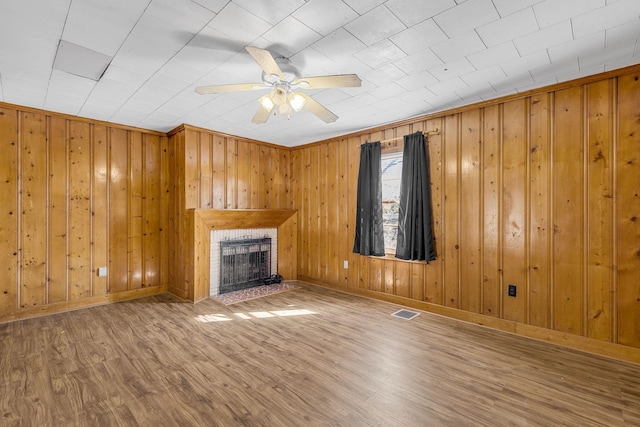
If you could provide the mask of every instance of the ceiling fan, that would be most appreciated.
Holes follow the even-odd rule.
[[[299,112],[304,107],[327,123],[335,122],[338,117],[326,108],[305,93],[294,91],[300,89],[313,89],[343,87],[361,87],[361,80],[356,74],[332,75],[301,78],[297,70],[292,66],[287,58],[274,58],[269,51],[251,46],[244,47],[262,69],[262,83],[229,84],[197,87],[195,91],[199,94],[206,94],[267,89],[271,89],[270,93],[259,98],[259,107],[252,120],[253,123],[265,123],[272,113],[290,116],[293,111]]]

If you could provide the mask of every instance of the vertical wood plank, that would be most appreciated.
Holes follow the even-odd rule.
[[[328,276],[329,250],[329,243],[328,241],[330,236],[328,222],[328,180],[332,179],[328,172],[328,161],[327,144],[322,144],[318,146],[319,150],[318,181],[318,208],[319,212],[318,225],[318,273],[316,277],[321,280],[326,281]]]
[[[237,158],[237,193],[238,209],[250,209],[252,200],[251,195],[252,172],[251,157],[251,145],[247,142],[239,139],[237,142],[238,151]]]
[[[404,262],[388,261],[395,266],[394,277],[394,290],[396,295],[409,298],[411,295],[411,288],[412,290],[411,281],[411,269],[412,263]]]
[[[129,203],[128,253],[129,257],[129,289],[140,289],[143,285],[143,273],[144,269],[143,264],[144,256],[143,252],[144,248],[143,243],[143,211],[143,160],[145,156],[143,152],[142,136],[140,132],[132,131],[129,134],[129,179],[128,183]]]
[[[351,267],[349,260],[349,255],[352,251],[352,242],[349,241],[350,232],[349,223],[349,212],[348,193],[349,189],[348,178],[349,174],[348,163],[348,140],[344,139],[336,142],[337,147],[336,151],[337,161],[337,188],[336,207],[338,215],[336,221],[338,228],[337,242],[339,242],[338,263],[338,268],[340,272],[339,283],[340,286],[348,286],[349,280],[349,276],[348,272]],[[344,261],[347,261],[347,269],[344,268]]]
[[[612,82],[606,80],[588,85],[587,91],[587,129],[588,133],[587,160],[587,210],[588,214],[587,227],[587,281],[586,285],[587,299],[587,336],[601,340],[610,341],[612,337],[612,298],[613,244],[612,240],[613,222],[613,161],[612,137],[613,129]]]
[[[640,269],[640,161],[638,154],[640,150],[640,123],[637,118],[640,107],[640,73],[635,73],[619,77],[617,90],[619,122],[616,170],[617,187],[616,192],[618,206],[616,219],[617,227],[617,263],[618,269],[617,298],[618,313],[617,324],[618,334],[617,339],[619,343],[635,347],[640,347],[640,283],[637,276]]]
[[[327,169],[326,178],[327,182],[326,189],[326,222],[327,232],[325,236],[326,242],[326,250],[328,253],[326,275],[326,280],[333,284],[339,284],[341,273],[343,269],[343,264],[339,257],[342,251],[342,247],[340,237],[340,202],[338,168],[338,152],[339,146],[337,142],[327,144]]]
[[[307,219],[310,233],[309,238],[308,273],[309,277],[318,278],[320,270],[320,241],[321,237],[319,228],[320,224],[320,207],[321,205],[319,189],[320,169],[320,148],[317,144],[308,149],[310,153],[309,182],[309,209]]]
[[[68,142],[67,125],[68,121],[63,117],[50,117],[49,186],[49,222],[48,273],[48,303],[54,303],[68,300],[68,276],[69,272],[68,259],[69,250],[68,245],[69,232],[68,227],[69,212],[68,207],[69,200],[68,189]]]
[[[155,135],[143,134],[143,143],[145,159],[144,164],[143,187],[144,195],[142,208],[143,214],[143,242],[144,268],[142,280],[142,286],[157,286],[162,284],[160,280],[161,272],[160,262],[161,258],[160,212],[161,206],[161,177],[160,138]],[[207,193],[211,194],[210,188]]]
[[[200,142],[201,132],[191,129],[187,129],[184,133],[184,183],[185,187],[184,194],[184,209],[198,208],[200,201]]]
[[[383,292],[394,295],[396,293],[395,284],[395,266],[396,262],[391,260],[382,260],[383,276]]]
[[[217,209],[224,209],[226,206],[225,202],[226,190],[226,176],[225,161],[227,157],[226,154],[226,143],[224,137],[215,134],[213,138],[212,157],[212,208]]]
[[[527,223],[526,219],[527,199],[527,135],[528,131],[526,115],[527,111],[525,98],[505,103],[503,113],[503,199],[502,214],[504,219],[502,225],[503,270],[504,280],[504,286],[511,284],[516,285],[518,294],[514,297],[507,296],[507,289],[503,289],[503,317],[509,320],[525,322],[527,315],[527,264],[526,243]]]
[[[18,184],[19,178],[18,151],[19,147],[18,134],[18,112],[12,109],[0,107],[0,150],[2,154],[0,158],[0,216],[2,223],[0,230],[0,312],[7,312],[18,308],[18,279],[19,275],[18,268]]]
[[[128,181],[129,177],[128,152],[128,132],[122,129],[110,128],[109,137],[109,252],[108,284],[109,294],[128,290],[129,271],[128,264],[128,231],[129,223],[128,218],[129,212]]]
[[[549,139],[551,123],[550,117],[551,111],[550,99],[548,94],[541,94],[530,97],[530,106],[531,126],[530,133],[530,209],[530,264],[529,268],[530,286],[528,311],[530,324],[543,327],[549,328],[551,324],[550,304],[551,300],[550,291],[550,235],[552,231],[549,220],[550,205],[549,200],[551,194],[549,177],[550,147]]]
[[[445,306],[459,308],[460,277],[459,232],[459,158],[459,115],[451,115],[444,118],[444,146],[443,153],[444,175],[443,191],[444,197],[444,241],[443,247],[444,263],[444,290],[443,294]]]
[[[249,194],[250,194],[249,207],[253,209],[261,208],[264,197],[265,184],[262,180],[260,158],[261,160],[261,147],[258,145],[253,143],[249,143],[250,158],[249,163],[250,168],[249,189],[250,187]]]
[[[443,304],[444,284],[443,279],[443,268],[444,246],[445,242],[443,225],[444,223],[444,202],[443,187],[444,183],[443,150],[443,138],[441,133],[428,135],[428,150],[430,166],[432,210],[433,216],[433,231],[437,258],[434,262],[430,262],[426,265],[424,275],[424,300],[430,302],[437,304]],[[442,130],[443,126],[442,119],[438,118],[436,119],[428,120],[422,130],[437,129]]]
[[[93,282],[93,295],[105,295],[107,291],[107,277],[98,277],[97,268],[108,266],[108,172],[108,145],[107,128],[102,125],[93,125],[93,134],[91,143],[93,168],[91,195],[91,227],[92,239],[91,243],[92,251],[92,268],[90,272]]]
[[[554,329],[580,335],[582,328],[583,299],[582,292],[583,270],[581,266],[583,249],[583,220],[582,216],[583,200],[583,162],[582,128],[581,87],[577,87],[556,92],[555,99],[555,127],[556,133],[553,158],[554,178],[553,186],[554,192],[554,281]]]
[[[460,308],[464,310],[477,313],[481,312],[482,294],[481,265],[481,223],[483,215],[480,199],[481,185],[480,167],[481,162],[480,111],[475,109],[470,111],[464,112],[460,115],[461,125],[460,178],[460,240]]]
[[[212,196],[213,198],[212,156],[212,137],[210,134],[202,133],[200,138],[199,157],[199,162],[200,177],[199,181],[200,189],[200,196],[199,207],[202,208],[211,209],[213,205]]]
[[[500,203],[501,185],[500,179],[501,173],[500,169],[501,161],[501,113],[498,105],[484,107],[483,122],[483,181],[482,185],[483,207],[482,239],[483,243],[483,287],[482,314],[497,317],[501,316],[501,290],[502,266],[500,261],[501,227],[500,221],[501,209]]]
[[[360,146],[364,141],[357,137],[351,137],[345,140],[346,146],[347,180],[347,189],[346,193],[347,207],[345,215],[345,219],[347,226],[347,240],[346,244],[348,249],[347,256],[348,263],[347,278],[348,287],[360,287],[360,275],[359,271],[361,257],[357,254],[353,254],[353,247],[355,236],[356,203],[357,199],[357,186],[360,152]]]
[[[21,179],[21,231],[20,235],[21,257],[21,272],[20,307],[28,307],[46,304],[46,284],[47,278],[46,274],[47,236],[46,230],[47,224],[47,161],[48,143],[47,120],[45,114],[33,113],[22,113],[22,130],[20,175]]]
[[[228,138],[226,141],[226,207],[229,209],[233,209],[238,208],[238,151],[238,144],[236,139]]]

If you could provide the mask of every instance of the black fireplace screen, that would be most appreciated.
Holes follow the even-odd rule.
[[[266,237],[255,239],[228,240],[220,242],[220,294],[254,287],[264,284],[265,279],[269,278],[271,274],[271,238]]]

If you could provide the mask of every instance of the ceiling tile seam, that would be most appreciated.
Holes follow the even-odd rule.
[[[141,20],[145,15],[150,7],[153,0],[149,0],[147,4],[140,14],[136,21],[132,26],[126,37],[124,37],[122,42],[113,54],[112,59],[116,57],[133,32],[137,27]],[[98,81],[91,90],[85,99],[85,100],[79,110],[82,111],[85,107],[87,102],[91,97],[94,91],[98,85],[99,81]],[[118,108],[108,119],[111,120],[128,100],[132,98],[130,96],[125,103],[121,104]],[[104,71],[103,75],[105,74],[111,65],[111,62],[105,71]]]
[[[47,100],[49,95],[49,90],[54,70],[53,64],[60,48],[61,41],[66,27],[72,4],[74,3],[70,0],[65,17],[58,40],[58,44],[56,50],[56,52],[53,57],[53,60],[47,83],[47,87],[45,93],[44,100],[43,98],[42,109],[47,104]]]
[[[169,58],[142,84],[139,87],[118,109],[118,111],[150,81],[155,76],[174,58],[195,38],[204,28],[208,26],[217,15],[214,11],[214,17],[202,26],[198,32],[191,37],[188,41],[184,43],[183,47],[178,50]],[[186,85],[178,92],[172,96],[166,101],[161,104],[146,116],[135,123],[139,124],[146,120],[160,109],[170,102],[172,102],[179,94],[184,92],[188,88],[193,86],[211,71],[210,70],[200,75],[199,79],[194,80]],[[194,109],[189,112],[195,111]],[[201,106],[196,108],[200,108]],[[115,114],[117,114],[117,110]]]

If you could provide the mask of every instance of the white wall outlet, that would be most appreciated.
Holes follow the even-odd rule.
[[[107,267],[99,267],[98,270],[98,277],[106,277],[107,275]]]
[[[348,262],[349,261],[345,260],[343,262],[344,269],[348,269]]]

